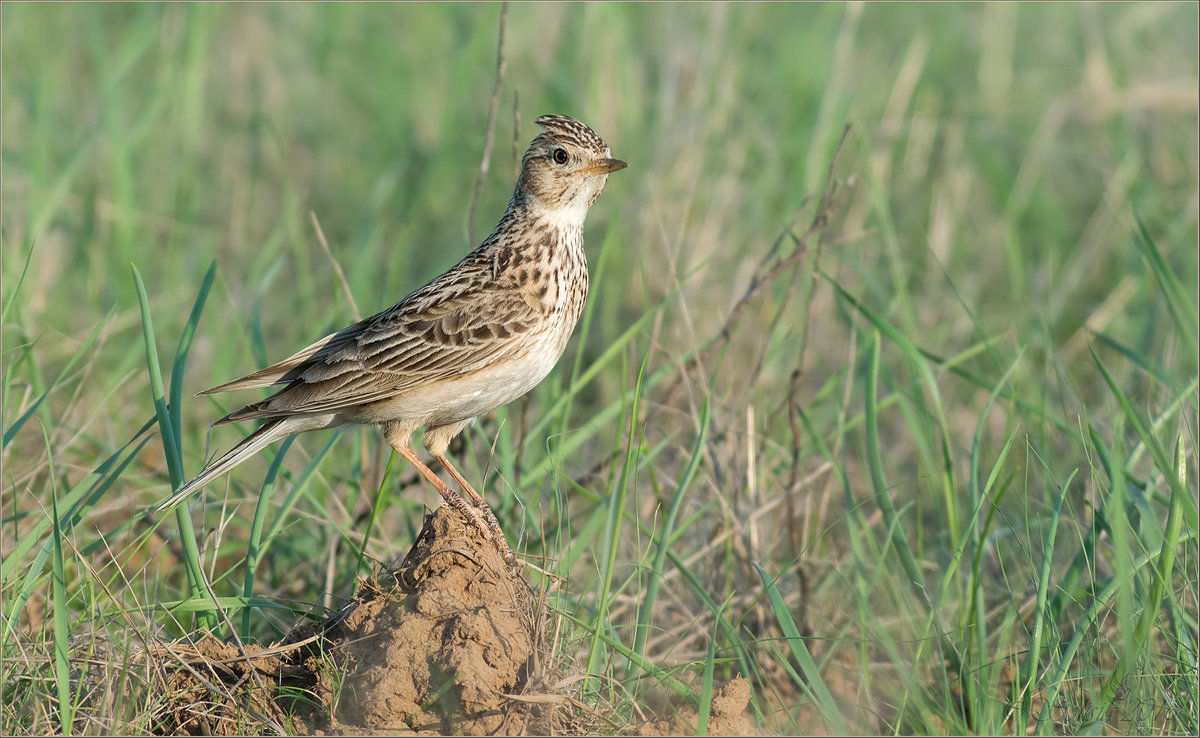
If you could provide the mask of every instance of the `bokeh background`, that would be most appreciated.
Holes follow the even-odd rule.
[[[246,396],[193,399],[194,392],[258,368],[400,298],[455,262],[491,229],[511,194],[514,168],[542,113],[566,113],[589,123],[631,167],[613,176],[587,222],[593,282],[587,317],[557,370],[526,399],[480,420],[458,449],[522,550],[554,557],[559,606],[582,633],[601,632],[677,679],[753,672],[755,718],[774,731],[998,732],[1106,730],[1196,732],[1197,136],[1197,7],[1195,3],[989,4],[531,4],[5,3],[0,13],[2,163],[4,644],[9,684],[26,683],[4,709],[4,732],[37,732],[57,726],[50,687],[19,679],[51,668],[53,500],[67,541],[63,612],[73,632],[186,632],[193,624],[154,605],[188,598],[189,532],[219,595],[241,594],[250,521],[271,454],[243,465],[193,504],[194,531],[139,515],[172,488],[167,456],[177,452],[188,476],[250,429],[205,428]],[[436,495],[390,459],[373,431],[298,438],[282,465],[274,543],[258,566],[255,593],[295,608],[338,606],[372,567],[403,553]],[[627,686],[609,697],[652,705],[656,675],[582,637],[563,640],[562,662],[615,676]],[[144,283],[158,359],[179,420],[173,447],[154,425],[129,444],[156,412],[133,264]],[[257,608],[244,637],[266,641],[287,631],[296,615]],[[212,262],[217,266],[185,363],[172,361]],[[106,726],[145,729],[148,712],[124,705]],[[830,166],[848,123],[834,197],[822,204]],[[487,172],[473,200],[496,106]],[[366,520],[380,491],[388,502],[368,531]],[[802,670],[801,639],[820,674]],[[827,205],[827,223],[803,236]],[[826,680],[832,703],[811,688]]]

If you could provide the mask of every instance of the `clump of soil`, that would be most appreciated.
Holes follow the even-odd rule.
[[[707,731],[708,735],[750,736],[758,734],[746,711],[751,698],[751,685],[745,678],[738,676],[713,694]],[[688,709],[678,713],[670,719],[644,723],[632,731],[634,735],[645,736],[691,735],[696,733],[698,718],[696,710]]]
[[[167,672],[166,705],[158,730],[163,733],[225,735],[285,730],[289,732],[495,734],[560,731],[564,727],[545,701],[515,699],[520,694],[540,689],[544,660],[534,598],[523,578],[505,563],[493,543],[455,512],[444,507],[427,517],[423,530],[402,564],[381,581],[365,580],[347,608],[322,622],[302,624],[275,648],[226,644],[210,637],[193,644],[156,645],[154,655],[173,667]]]
[[[324,629],[327,664],[312,670],[319,675],[315,689],[332,714],[327,725],[313,725],[342,733],[348,728],[392,732],[408,729],[448,734],[514,734],[524,731],[524,720],[512,714],[526,712],[505,695],[519,693],[530,681],[537,638],[531,593],[525,582],[506,565],[495,546],[456,513],[442,507],[429,520],[401,567],[393,572],[398,585],[386,591],[373,581],[363,583],[352,610],[333,627]]]

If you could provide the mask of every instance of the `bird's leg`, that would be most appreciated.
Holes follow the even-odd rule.
[[[499,541],[506,541],[496,516],[484,498],[469,484],[465,478],[450,462],[445,455],[434,454],[433,458],[441,464],[468,496],[477,509],[482,510],[494,536]]]
[[[512,565],[516,560],[501,529],[497,518],[485,499],[469,484],[465,478],[449,461],[445,455],[434,454],[433,458],[441,464],[469,497],[477,510],[481,510],[488,525],[493,538],[506,562]]]
[[[447,504],[457,510],[476,525],[489,540],[494,537],[489,521],[485,520],[485,516],[479,509],[468,504],[462,497],[455,493],[425,464],[419,458],[408,444],[407,439],[396,430],[394,426],[390,426],[384,430],[384,437],[395,450],[399,453],[431,483],[443,498]],[[501,547],[507,549],[506,541]],[[500,541],[504,540],[501,535]]]

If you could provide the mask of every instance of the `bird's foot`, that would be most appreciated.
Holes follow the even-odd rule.
[[[443,497],[448,504],[459,512],[479,529],[486,539],[493,541],[505,562],[511,567],[515,565],[516,559],[501,530],[498,521],[489,506],[485,503],[481,506],[473,506],[457,494]]]
[[[491,528],[484,514],[476,508],[457,495],[443,495],[446,503],[461,513],[465,518],[476,526],[482,533],[486,539],[493,539],[493,534]]]
[[[481,498],[475,507],[477,511],[482,513],[483,518],[490,531],[490,536],[495,542],[503,558],[510,567],[515,566],[516,561],[515,556],[508,544],[496,517],[488,503]]]

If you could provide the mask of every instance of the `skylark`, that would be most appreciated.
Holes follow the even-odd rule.
[[[538,384],[558,361],[581,314],[588,291],[588,273],[582,233],[586,215],[605,186],[607,175],[628,165],[611,157],[608,145],[585,124],[564,115],[544,115],[535,121],[543,129],[526,150],[512,199],[494,231],[455,266],[389,308],[318,341],[277,364],[199,393],[206,394],[284,384],[283,390],[218,419],[214,425],[261,418],[265,423],[156,507],[155,512],[165,511],[269,444],[293,434],[351,424],[380,425],[385,439],[435,487],[442,497],[492,537],[511,562],[511,553],[489,506],[445,456],[449,442],[473,419],[521,396]],[[413,431],[424,427],[423,444],[470,498],[471,506],[421,461],[409,444]]]

